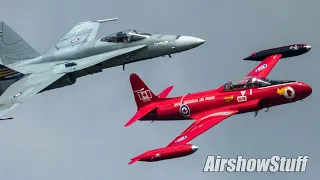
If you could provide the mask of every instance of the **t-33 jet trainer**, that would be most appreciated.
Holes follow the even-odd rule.
[[[309,96],[313,92],[310,86],[300,81],[278,80],[271,80],[266,78],[276,64],[280,59],[300,55],[309,51],[311,46],[304,44],[295,44],[261,51],[253,53],[244,60],[263,61],[242,79],[229,82],[223,85],[217,89],[188,94],[182,96],[170,98],[166,98],[174,86],[169,87],[158,95],[155,95],[136,74],[131,74],[130,80],[134,96],[138,109],[136,113],[125,125],[127,127],[138,120],[145,121],[185,120],[194,119],[193,123],[184,131],[173,140],[167,147],[151,150],[144,153],[131,159],[130,165],[137,161],[145,161],[150,162],[180,157],[192,154],[199,148],[187,143],[198,136],[232,115],[250,112],[254,112],[254,116],[257,116],[259,110],[270,107],[293,102],[301,100]]]
[[[156,34],[152,34],[131,30],[121,31],[96,40],[96,37],[100,24],[103,23],[117,20],[117,18],[110,19],[82,22],[73,27],[55,46],[48,54],[41,55],[35,50],[11,28],[3,22],[0,22],[0,58],[1,62],[0,69],[0,118],[12,109],[38,93],[41,92],[74,84],[77,78],[91,74],[102,72],[103,69],[121,65],[124,67],[127,64],[156,57],[174,54],[194,48],[206,42],[199,38],[189,36]],[[0,120],[13,119],[11,118],[2,118]]]

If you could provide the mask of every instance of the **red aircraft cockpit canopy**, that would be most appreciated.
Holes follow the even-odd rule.
[[[292,82],[296,82],[297,81],[283,80],[271,80],[266,78],[258,77],[252,77],[249,76],[242,79],[235,80],[224,84],[224,90],[226,91],[230,91],[243,89],[261,87],[265,87],[278,84],[288,83]]]
[[[250,88],[261,87],[265,87],[271,85],[271,80],[265,78],[257,77],[247,77],[240,79],[231,81],[225,84],[224,87],[225,91],[228,91],[242,89]]]

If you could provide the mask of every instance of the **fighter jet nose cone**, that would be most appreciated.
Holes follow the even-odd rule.
[[[185,43],[189,45],[194,45],[192,46],[196,47],[206,42],[204,41],[206,40],[204,40],[200,38],[189,36],[182,36],[182,40],[186,42]]]
[[[311,50],[312,46],[308,45],[307,45],[304,47],[308,50],[307,51]]]
[[[199,148],[197,146],[193,145],[191,147],[193,152],[196,152]]]
[[[204,40],[200,38],[189,36],[181,36],[176,40],[176,44],[178,48],[179,46],[181,51],[182,51],[191,49],[201,45],[206,42],[204,41],[206,40]]]
[[[205,39],[197,38],[197,40],[199,44],[200,45],[205,43],[207,41],[203,40]]]

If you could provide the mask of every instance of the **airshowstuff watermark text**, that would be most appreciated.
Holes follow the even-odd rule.
[[[289,158],[282,156],[283,157],[276,155],[269,158],[244,158],[243,156],[239,156],[236,158],[222,158],[222,156],[208,156],[205,163],[203,171],[206,172],[305,172],[306,170],[308,160],[309,156],[305,155],[301,155],[295,158]]]

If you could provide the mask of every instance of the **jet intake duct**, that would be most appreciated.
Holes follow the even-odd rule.
[[[47,87],[43,90],[40,92],[42,92],[54,89],[63,87],[74,84],[76,81],[76,77],[75,77],[71,74],[67,74],[65,75]]]

